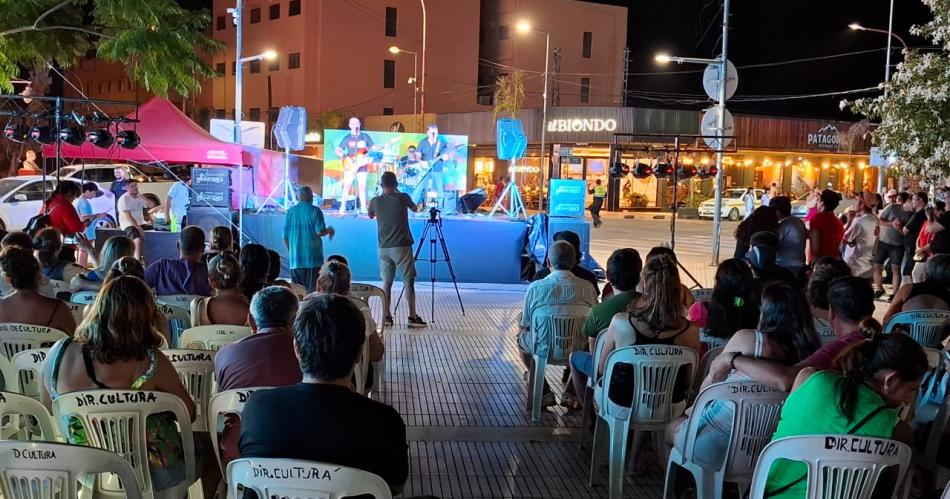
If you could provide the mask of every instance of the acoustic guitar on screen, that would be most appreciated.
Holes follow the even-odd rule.
[[[402,137],[395,137],[384,144],[379,144],[366,148],[359,149],[352,155],[345,156],[342,160],[342,167],[345,176],[353,175],[361,168],[368,165],[373,165],[380,162],[383,157],[383,150],[384,150],[401,141]]]

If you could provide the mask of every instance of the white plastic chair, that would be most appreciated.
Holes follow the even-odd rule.
[[[4,355],[0,355],[0,376],[2,376],[3,383],[0,386],[0,391],[19,393],[20,389],[17,373],[13,365],[12,360],[8,359]]]
[[[49,279],[50,285],[55,297],[61,300],[68,301],[71,297],[72,292],[71,292],[69,283],[61,280]]]
[[[11,362],[16,372],[19,385],[18,393],[40,400],[40,390],[39,385],[42,381],[42,367],[50,348],[42,348],[40,349],[28,350],[22,351],[14,355]]]
[[[722,499],[725,481],[740,484],[740,489],[748,488],[759,452],[768,444],[774,434],[787,393],[772,388],[756,381],[740,381],[714,384],[702,391],[692,409],[692,413],[685,423],[685,445],[683,449],[673,448],[668,462],[664,498],[673,497],[676,473],[681,469],[693,475],[698,499]],[[693,459],[697,455],[696,440],[703,412],[713,403],[729,404],[733,411],[731,430],[723,461],[714,469],[708,469]]]
[[[764,496],[769,472],[776,460],[783,459],[804,462],[808,468],[806,483],[806,499],[865,499],[870,498],[883,470],[892,466],[898,466],[898,477],[894,484],[901,484],[909,465],[912,450],[905,444],[887,439],[838,434],[788,437],[774,441],[766,446],[760,454],[753,477],[750,497],[759,498]]]
[[[941,499],[950,499],[950,484],[948,484],[946,488],[944,490],[941,496]]]
[[[72,294],[70,298],[70,302],[83,305],[89,304],[94,302],[98,294],[98,291],[79,291]]]
[[[212,445],[215,450],[214,454],[221,470],[222,476],[226,478],[225,467],[218,449],[220,449],[219,434],[219,425],[218,418],[222,416],[233,415],[240,418],[247,400],[250,395],[256,391],[269,389],[272,387],[256,387],[252,388],[227,390],[213,395],[209,403],[206,423],[209,430]]]
[[[178,345],[182,333],[191,326],[191,315],[189,306],[183,307],[156,302],[157,307],[159,311],[164,317],[168,321],[169,331],[172,341],[172,345]],[[184,295],[174,295],[177,296],[186,296]]]
[[[0,323],[0,352],[9,359],[21,351],[50,347],[56,342],[67,337],[65,332],[50,327],[19,323]]]
[[[329,499],[361,495],[371,495],[377,499],[392,499],[389,487],[383,479],[371,473],[353,468],[325,463],[292,459],[260,458],[243,458],[232,461],[227,467],[228,489],[228,498],[237,499],[242,488],[254,490],[259,498]]]
[[[207,350],[170,349],[163,352],[175,368],[186,389],[196,405],[196,418],[192,426],[193,431],[208,431],[206,412],[213,392],[212,390],[214,378],[214,360],[215,352]]]
[[[592,355],[593,367],[593,375],[588,378],[585,390],[584,402],[584,406],[582,410],[582,419],[579,434],[579,444],[582,446],[586,444],[587,437],[589,433],[588,429],[593,416],[593,398],[594,388],[599,381],[599,377],[597,372],[600,360],[607,337],[606,334],[608,328],[604,328],[596,336]]]
[[[950,311],[930,309],[903,312],[893,315],[884,328],[884,333],[892,333],[899,325],[907,330],[907,334],[924,347],[933,348],[939,348],[945,330],[950,322]]]
[[[157,303],[177,307],[182,309],[189,310],[191,303],[194,299],[204,297],[201,295],[177,294],[170,295],[157,295],[155,299]]]
[[[935,369],[940,367],[944,357],[944,352],[938,349],[924,347],[923,349],[928,361],[929,369]]]
[[[728,338],[721,338],[709,335],[707,327],[700,327],[699,330],[699,338],[700,342],[704,345],[707,350],[719,347],[724,347],[728,342]]]
[[[386,311],[382,310],[385,304],[385,294],[382,289],[374,285],[359,283],[351,283],[350,292],[349,296],[357,299],[366,304],[367,310],[363,313],[367,319],[372,321],[381,340],[385,347],[385,319]],[[385,379],[387,356],[384,354],[383,358],[375,364],[374,373],[374,391],[380,389]],[[379,304],[380,316],[377,320],[372,313],[372,304],[370,300],[375,297],[379,300]]]
[[[81,323],[84,318],[86,304],[81,304],[70,301],[65,303],[66,306],[69,310],[72,315],[77,326]]]
[[[123,483],[136,483],[135,471],[121,456],[104,450],[58,443],[2,441],[0,445],[0,491],[5,498],[13,499],[80,498],[78,482],[83,475],[99,473],[115,473]],[[141,499],[140,487],[130,487],[124,496],[129,499]]]
[[[922,449],[916,449],[913,458],[914,464],[919,468],[927,471],[933,479],[936,486],[941,487],[945,485],[950,488],[950,469],[942,465],[938,459],[940,448],[950,417],[950,398],[947,398],[938,411],[934,418],[926,441]]]
[[[695,302],[707,302],[711,299],[713,292],[713,288],[696,288],[690,290],[691,293]]]
[[[31,417],[35,422],[36,426],[31,422],[27,423],[26,427],[39,429],[38,440],[55,441],[58,436],[53,426],[51,414],[44,405],[35,399],[20,394],[8,392],[0,392],[0,421],[9,417],[10,421],[7,426],[0,429],[0,437],[5,440],[12,440],[14,436],[23,434],[22,430],[24,427],[22,418]]]
[[[698,363],[698,354],[693,350],[685,347],[661,345],[643,345],[618,348],[609,354],[600,386],[595,387],[594,400],[598,407],[598,415],[592,451],[589,484],[593,485],[594,476],[599,471],[600,459],[599,446],[609,443],[609,498],[616,499],[622,497],[623,471],[626,463],[628,435],[630,431],[649,431],[661,436],[670,421],[679,415],[674,410],[673,403],[674,389],[682,371],[690,382],[686,383],[687,391],[682,394],[688,396],[688,389]],[[632,408],[619,405],[609,398],[613,371],[621,362],[633,366],[632,392]],[[635,449],[640,439],[635,432],[634,437]],[[606,429],[606,440],[602,435]]]
[[[210,325],[189,328],[183,331],[178,343],[182,349],[190,349],[209,350],[216,351],[229,344],[252,334],[251,328],[245,326],[223,325]]]
[[[583,334],[583,329],[590,307],[583,305],[559,305],[551,307],[542,307],[535,311],[532,317],[532,325],[530,335],[531,365],[527,389],[527,406],[534,422],[540,422],[545,370],[548,364],[564,366],[568,364],[569,356],[572,352],[586,349],[587,341]]]
[[[837,338],[830,322],[816,317],[814,320],[814,326],[817,334],[822,345],[835,341]]]
[[[69,440],[70,436],[68,425],[69,419],[77,418],[81,421],[89,446],[105,449],[116,453],[125,458],[133,466],[143,498],[180,499],[196,479],[195,449],[190,419],[184,403],[177,396],[163,392],[122,390],[86,390],[62,394],[53,401],[53,413],[60,430]],[[174,414],[180,433],[185,471],[185,478],[179,483],[157,492],[153,491],[149,467],[146,420],[149,416],[167,412]],[[104,489],[109,485],[103,483],[99,486]],[[106,493],[116,491],[102,490]]]

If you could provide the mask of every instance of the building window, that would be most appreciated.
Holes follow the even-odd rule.
[[[295,69],[300,68],[300,53],[289,53],[288,66],[289,69]]]
[[[234,61],[232,61],[231,70],[232,76],[236,75],[236,62]]]
[[[249,62],[250,73],[260,73],[261,69],[261,64],[260,60],[254,60]]]
[[[288,16],[295,16],[301,14],[301,0],[290,0],[288,8]]]
[[[269,7],[269,19],[271,20],[275,20],[280,18],[280,4],[274,4]]]
[[[505,40],[509,38],[509,29],[508,25],[499,25],[498,30],[498,40]]]
[[[394,111],[393,108],[385,107],[384,106],[382,113],[384,115],[394,115]]]
[[[216,17],[216,29],[220,31],[220,30],[224,30],[226,26],[226,17],[223,15]]]
[[[583,38],[582,57],[585,58],[591,58],[592,42],[592,32],[586,32],[586,30],[583,34]]]
[[[249,120],[252,121],[260,121],[260,117],[261,113],[260,108],[250,108],[249,113]]]
[[[397,27],[397,9],[394,7],[386,7],[385,28],[385,36],[390,37],[396,37]]]
[[[261,9],[259,8],[255,8],[250,10],[250,24],[256,24],[261,22]]]
[[[384,82],[383,84],[384,88],[395,88],[395,60],[390,60],[386,59],[388,60],[384,60],[384,74],[383,76]]]
[[[224,119],[226,115],[226,113],[225,109],[216,109],[215,111],[215,115],[216,119]]]
[[[269,61],[268,66],[269,71],[278,71],[280,66],[279,59],[280,58],[275,57],[274,59]]]
[[[225,63],[221,62],[222,63],[217,63],[215,69],[216,72],[219,77],[223,77],[225,73],[226,67]]]
[[[276,121],[279,116],[280,111],[280,107],[271,107],[268,111],[268,120],[271,121]]]
[[[580,99],[580,103],[589,103],[590,99],[590,78],[581,78]]]

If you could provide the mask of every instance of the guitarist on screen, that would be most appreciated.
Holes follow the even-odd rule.
[[[412,200],[424,207],[426,194],[431,183],[431,189],[437,192],[437,202],[441,205],[443,198],[443,171],[444,161],[454,156],[454,148],[450,148],[445,141],[439,134],[438,125],[430,124],[427,128],[427,137],[419,143],[416,151],[421,161],[428,165],[428,170],[414,190],[412,196]]]
[[[348,124],[350,131],[341,141],[335,150],[336,155],[341,159],[343,166],[343,181],[339,214],[344,214],[346,210],[346,201],[355,178],[358,184],[358,196],[360,201],[359,212],[366,214],[368,205],[367,192],[367,185],[368,164],[372,161],[368,153],[375,143],[367,133],[361,131],[361,121],[355,117],[350,117]]]

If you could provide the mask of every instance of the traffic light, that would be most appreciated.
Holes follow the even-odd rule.
[[[632,169],[633,176],[638,179],[647,178],[653,174],[653,169],[648,163],[638,162]]]
[[[673,172],[673,166],[668,163],[658,162],[654,171],[654,175],[658,178],[666,178],[672,176]]]
[[[681,166],[678,170],[677,175],[679,180],[684,180],[689,179],[696,175],[697,175],[697,167],[690,165]]]

